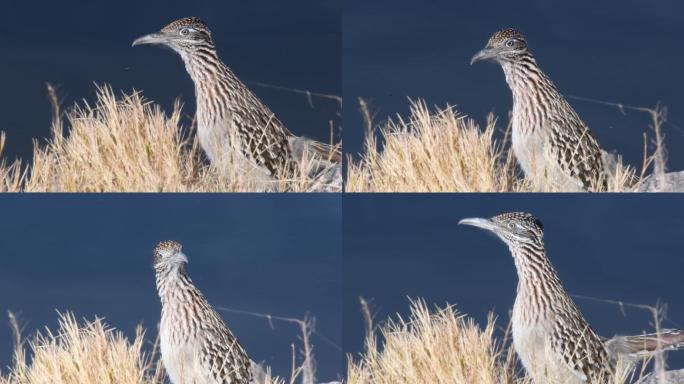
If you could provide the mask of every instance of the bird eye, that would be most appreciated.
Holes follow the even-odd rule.
[[[190,31],[189,28],[184,28],[180,30],[180,34],[183,36],[185,36],[189,35]]]
[[[515,43],[515,40],[513,39],[511,39],[507,41],[506,44],[507,47],[514,47]]]
[[[511,222],[508,223],[508,228],[511,230],[516,230],[518,227],[516,222],[511,221]]]

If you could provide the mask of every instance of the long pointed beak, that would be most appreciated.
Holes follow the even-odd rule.
[[[495,53],[492,49],[488,48],[484,48],[478,52],[471,58],[470,65],[472,65],[477,62],[480,61],[492,59],[495,55]]]
[[[181,261],[187,264],[188,263],[188,259],[186,255],[182,252],[179,252],[178,255],[177,255],[180,260]]]
[[[495,232],[497,225],[492,222],[491,220],[483,218],[466,218],[459,221],[458,225],[467,225],[476,227]]]
[[[134,42],[133,40],[132,46],[152,44],[165,44],[168,42],[168,38],[164,35],[159,33],[153,33],[137,38]]]

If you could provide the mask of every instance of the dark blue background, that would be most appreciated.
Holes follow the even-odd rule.
[[[460,219],[468,217],[490,217],[506,211],[530,211],[544,222],[546,251],[570,294],[653,305],[659,300],[669,305],[668,318],[662,326],[672,328],[684,328],[684,303],[680,295],[684,290],[682,249],[684,245],[684,195],[509,195],[471,194],[435,195],[345,195],[343,203],[344,227],[344,351],[355,354],[361,352],[364,332],[358,297],[373,299],[379,322],[399,312],[406,320],[409,304],[407,297],[425,298],[430,305],[455,304],[460,311],[476,318],[480,324],[485,324],[488,311],[495,310],[499,327],[506,327],[514,300],[517,278],[512,259],[506,246],[491,234],[477,228],[456,225]],[[632,334],[652,330],[650,312],[628,308],[624,317],[617,306],[575,299],[587,319],[601,335]],[[667,360],[673,368],[684,368],[684,352],[672,352]]]
[[[339,196],[315,195],[183,195],[0,195],[0,313],[10,310],[20,313],[28,335],[45,326],[55,328],[57,321],[56,311],[74,311],[78,318],[103,316],[108,324],[122,330],[131,338],[137,324],[142,323],[147,330],[147,340],[155,341],[160,313],[160,306],[154,283],[152,264],[152,249],[159,240],[174,239],[182,243],[189,260],[188,273],[212,305],[289,317],[301,318],[308,312],[317,319],[317,331],[341,345],[341,204]],[[254,360],[267,362],[277,375],[289,375],[291,362],[291,344],[299,342],[297,325],[277,322],[273,331],[266,320],[233,313],[221,313]],[[313,339],[320,379],[330,380],[338,377],[343,368],[342,353],[314,334]],[[8,323],[0,318],[0,367],[10,365],[12,344]]]
[[[56,2],[8,0],[0,5],[3,21],[0,27],[0,49],[4,58],[0,61],[0,131],[7,131],[8,139],[5,157],[30,159],[33,138],[43,139],[49,135],[50,109],[45,82],[58,86],[66,108],[83,99],[93,102],[95,98],[95,83],[112,85],[115,90],[141,90],[146,98],[161,104],[169,114],[174,101],[179,95],[185,105],[183,112],[190,117],[194,115],[194,89],[180,58],[170,51],[148,46],[131,48],[132,41],[139,36],[157,31],[172,20],[187,16],[199,16],[209,24],[221,58],[273,111],[293,133],[329,142],[329,120],[334,120],[336,127],[340,125],[339,105],[332,100],[314,98],[314,110],[309,107],[305,96],[256,86],[255,82],[341,95],[341,0],[303,0],[292,2],[273,0],[237,1],[204,0],[192,1],[141,1],[69,0]]]
[[[521,1],[492,0],[463,2],[432,0],[418,3],[408,0],[347,0],[344,8],[343,71],[345,110],[345,152],[358,154],[362,149],[363,129],[357,98],[361,97],[372,102],[378,123],[390,116],[409,113],[407,97],[426,99],[428,104],[443,107],[448,103],[483,124],[487,113],[494,110],[502,130],[506,125],[512,99],[501,69],[496,65],[485,63],[469,66],[470,58],[485,45],[491,34],[501,28],[514,26],[523,31],[540,65],[564,94],[650,107],[660,101],[669,107],[671,122],[684,127],[684,100],[681,90],[684,85],[684,74],[681,70],[683,55],[681,37],[684,33],[684,3],[678,0],[646,1],[531,0]],[[643,133],[648,130],[649,116],[631,112],[624,116],[615,108],[569,100],[597,137],[605,149],[621,153],[630,165],[641,167],[643,153]],[[684,130],[666,125],[666,143],[670,151],[669,169],[684,170]]]

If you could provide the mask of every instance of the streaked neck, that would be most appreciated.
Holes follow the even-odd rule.
[[[507,59],[500,62],[510,89],[512,93],[513,103],[513,110],[523,112],[526,116],[531,119],[534,126],[538,126],[542,119],[548,115],[551,105],[560,98],[562,97],[551,80],[538,66],[535,59],[531,54],[527,53],[519,56],[513,59]]]

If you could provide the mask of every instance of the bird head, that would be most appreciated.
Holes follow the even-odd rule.
[[[182,248],[181,244],[175,241],[168,240],[159,242],[157,246],[154,249],[154,259],[153,263],[156,270],[177,267],[184,265],[188,262],[186,255],[182,252]]]
[[[209,29],[206,23],[200,19],[195,17],[189,17],[174,21],[169,24],[156,33],[149,34],[136,39],[132,44],[132,46],[151,44],[154,45],[162,45],[168,47],[181,54],[200,46],[205,46],[213,47],[213,43]]]
[[[507,28],[496,32],[491,36],[486,46],[472,57],[470,64],[485,60],[493,60],[499,62],[503,62],[512,60],[519,56],[528,52],[527,43],[522,33],[515,29],[511,28]]]
[[[511,213],[504,213],[488,219],[484,218],[468,218],[460,220],[459,224],[474,226],[480,228],[490,231],[496,235],[510,247],[514,248],[521,244],[536,243],[541,242],[543,235],[543,226],[540,220],[531,214],[519,212],[513,212]]]

